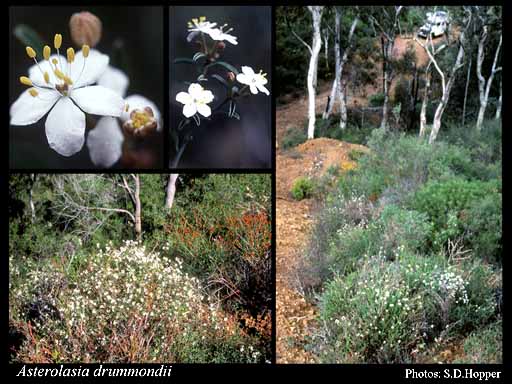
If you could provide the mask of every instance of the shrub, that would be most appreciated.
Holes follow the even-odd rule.
[[[369,105],[372,107],[378,107],[383,106],[384,102],[384,94],[382,93],[377,93],[370,95],[368,98]]]
[[[359,244],[362,249],[366,240],[358,238],[358,233],[362,236],[368,236],[361,230],[366,227],[372,215],[373,209],[373,204],[363,197],[354,195],[350,198],[345,198],[341,193],[333,193],[327,196],[326,205],[321,211],[315,223],[307,250],[299,258],[299,282],[303,290],[308,290],[318,287],[331,277],[334,269],[341,271],[349,267],[356,257],[363,255],[356,250]],[[344,244],[340,236],[352,237],[353,244]],[[341,242],[344,252],[336,246]],[[350,234],[346,234],[347,230],[355,230]]]
[[[392,258],[393,252],[401,246],[408,250],[414,252],[426,250],[427,241],[431,237],[432,225],[426,214],[415,211],[406,210],[390,204],[383,209],[377,224],[380,228],[379,233],[381,234],[380,243],[385,255],[389,258]]]
[[[467,219],[464,223],[464,229],[468,232],[467,236],[469,245],[473,250],[476,255],[485,260],[493,262],[501,262],[502,256],[502,193],[491,193],[479,200],[473,201],[470,205],[467,212]]]
[[[100,250],[92,256],[76,281],[68,281],[59,271],[34,271],[31,275],[36,286],[46,287],[45,293],[24,291],[25,298],[35,294],[37,299],[44,298],[51,311],[42,312],[40,317],[33,322],[34,329],[18,355],[23,360],[45,359],[49,362],[111,362],[214,361],[249,362],[254,356],[239,352],[245,341],[234,322],[223,315],[212,301],[205,296],[197,279],[183,272],[181,261],[161,258],[157,253],[148,252],[139,243],[128,241],[121,248]],[[255,360],[262,355],[258,351]]]
[[[310,178],[298,177],[293,183],[291,190],[292,197],[296,200],[300,200],[311,197],[314,191],[315,186],[313,182]]]
[[[285,149],[291,148],[303,143],[307,141],[307,135],[305,130],[303,129],[292,128],[288,128],[283,137],[281,143],[282,148]]]
[[[428,350],[428,344],[436,343],[454,332],[469,332],[491,318],[492,305],[481,301],[481,295],[487,295],[492,289],[492,283],[487,279],[483,279],[481,265],[448,265],[442,256],[420,257],[401,249],[392,263],[382,254],[363,258],[357,270],[345,276],[336,277],[328,283],[320,299],[321,319],[325,325],[320,338],[324,342],[317,346],[323,361],[333,363],[361,362],[374,363],[409,363]],[[477,309],[476,302],[482,308],[473,321],[469,320]],[[474,289],[478,283],[479,291]]]
[[[410,202],[410,206],[415,210],[426,213],[434,225],[433,240],[433,246],[437,249],[445,244],[448,239],[452,239],[463,232],[463,224],[467,222],[467,218],[468,210],[474,202],[479,200],[490,194],[500,193],[501,187],[499,182],[468,181],[461,179],[450,179],[446,181],[433,181],[424,185],[424,187],[417,191]]]
[[[503,344],[503,325],[501,319],[484,328],[473,332],[464,341],[464,355],[460,358],[454,361],[454,363],[463,364],[480,364],[484,363],[491,364],[501,364],[503,360],[502,356]]]

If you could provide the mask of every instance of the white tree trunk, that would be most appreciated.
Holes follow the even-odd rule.
[[[451,71],[450,76],[447,82],[445,84],[445,75],[440,69],[437,63],[434,58],[434,64],[440,75],[442,79],[442,90],[443,92],[441,100],[439,103],[435,113],[434,120],[431,133],[429,139],[429,143],[432,144],[436,139],[439,132],[441,126],[442,116],[447,105],[449,100],[451,89],[455,80],[456,72],[461,68],[463,64],[464,54],[465,53],[464,49],[463,44],[460,44],[459,49],[455,63]],[[461,39],[463,39],[464,31],[461,36]]]
[[[389,71],[386,69],[384,72],[384,81],[383,83],[384,87],[383,91],[384,97],[383,108],[381,124],[380,128],[383,129],[387,129],[388,123],[388,116],[389,94]]]
[[[321,48],[322,42],[320,28],[323,6],[307,6],[312,16],[313,32],[313,39],[311,49],[311,53],[307,78],[308,98],[308,139],[314,139],[314,134],[316,119],[316,83],[318,67],[318,59]]]
[[[332,85],[331,92],[326,108],[323,115],[323,119],[329,119],[330,115],[332,112],[333,106],[338,95],[339,90],[340,86],[342,66],[341,65],[340,40],[341,26],[341,12],[338,7],[335,7],[335,31],[334,42],[335,64],[335,78]]]
[[[176,190],[176,182],[179,175],[180,174],[170,174],[167,186],[166,195],[165,208],[170,209],[172,208]]]
[[[501,118],[502,102],[502,79],[500,79],[500,94],[498,100],[496,112],[495,117],[496,120],[498,120]]]
[[[465,89],[463,105],[462,118],[462,125],[464,126],[465,124],[466,108],[468,91],[469,87],[470,76],[472,64],[472,60],[470,57],[467,74]]]
[[[348,117],[347,112],[347,84],[345,83],[346,84],[342,84],[341,89],[339,94],[340,102],[340,129],[344,130],[346,128],[347,124]]]
[[[488,99],[492,83],[495,73],[502,68],[496,68],[502,43],[502,34],[500,34],[500,38],[498,46],[496,50],[492,68],[488,79],[485,79],[482,73],[482,66],[485,56],[485,44],[488,34],[488,27],[484,25],[482,35],[479,42],[477,60],[477,75],[479,82],[479,93],[480,105],[476,125],[476,130],[481,130],[485,116],[485,112],[488,104]]]
[[[141,211],[140,188],[140,179],[139,175],[133,175],[134,180],[135,184],[134,198],[135,204],[135,231],[137,239],[141,238],[142,231],[141,226]]]
[[[430,63],[426,70],[426,79],[424,92],[421,109],[420,114],[420,128],[419,137],[424,137],[426,132],[427,120],[426,116],[430,90],[431,83],[430,68]]]

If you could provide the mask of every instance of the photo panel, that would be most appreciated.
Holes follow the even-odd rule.
[[[201,168],[205,169],[232,168],[270,169],[272,162],[272,133],[271,56],[272,46],[271,37],[272,29],[271,6],[174,6],[169,8],[170,16],[170,29],[169,33],[170,55],[170,162],[170,168]]]
[[[17,6],[9,9],[10,22],[9,85],[10,118],[9,137],[9,168],[14,169],[131,169],[162,168],[164,155],[162,114],[164,97],[163,66],[163,7],[128,7],[94,6],[87,7]]]

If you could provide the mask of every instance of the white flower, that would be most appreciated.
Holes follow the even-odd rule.
[[[120,116],[124,106],[124,102],[118,94],[102,86],[92,86],[106,69],[109,61],[109,57],[86,46],[75,55],[73,48],[67,49],[67,59],[60,55],[50,55],[50,47],[45,46],[43,53],[44,61],[37,63],[36,58],[36,52],[31,48],[27,46],[27,53],[36,63],[29,70],[29,77],[21,77],[20,81],[24,84],[32,87],[21,94],[19,98],[10,107],[10,124],[15,125],[29,125],[38,121],[49,112],[45,125],[46,134],[50,147],[63,156],[70,156],[80,151],[84,144],[85,124],[85,113],[107,116]],[[62,37],[56,34],[55,41],[55,47],[60,48]]]
[[[212,102],[214,98],[213,94],[211,91],[203,89],[202,85],[194,83],[189,86],[188,92],[179,92],[176,96],[176,100],[181,103],[184,104],[183,111],[184,116],[188,118],[198,113],[208,118],[211,114],[211,108],[207,104]]]
[[[121,157],[124,138],[119,121],[117,119],[109,117],[103,117],[97,122],[96,127],[89,132],[87,140],[87,144],[91,161],[97,166],[106,167],[110,167],[116,163]],[[139,95],[130,95],[125,100],[125,106],[120,117],[122,123],[126,123],[132,121],[131,125],[133,133],[144,130],[144,127],[151,122],[156,122],[156,130],[159,131],[162,129],[160,121],[160,113],[157,107],[154,103],[143,96]],[[112,90],[123,97],[129,84],[129,79],[123,71],[110,66],[108,67],[100,78],[97,83]],[[132,117],[137,118],[137,123],[133,124]],[[150,108],[151,114],[146,108]],[[146,124],[138,124],[143,122]]]
[[[234,45],[238,45],[237,39],[238,38],[234,36],[229,34],[233,29],[229,29],[225,32],[224,33],[223,28],[227,25],[225,25],[219,28],[214,28],[209,30],[208,34],[213,40],[218,41],[227,41]]]
[[[200,33],[204,33],[209,34],[211,31],[218,24],[206,21],[206,17],[202,16],[198,18],[193,18],[188,24],[188,28],[189,34],[187,37],[187,41],[192,41],[194,37]]]
[[[244,85],[248,85],[252,94],[257,94],[259,91],[268,95],[271,93],[263,86],[269,82],[266,78],[266,74],[261,72],[261,69],[259,73],[255,73],[251,67],[247,66],[242,66],[242,73],[237,75],[237,81]]]

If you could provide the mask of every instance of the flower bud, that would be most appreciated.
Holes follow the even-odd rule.
[[[221,41],[217,43],[217,49],[222,50],[225,48],[226,44],[223,42]]]
[[[89,12],[80,12],[72,15],[69,22],[71,37],[74,43],[78,46],[89,45],[87,46],[93,47],[97,45],[101,38],[102,30],[102,24],[100,18]]]
[[[229,72],[228,71],[227,76],[229,80],[229,81],[234,82],[236,78],[235,74],[233,72]]]

